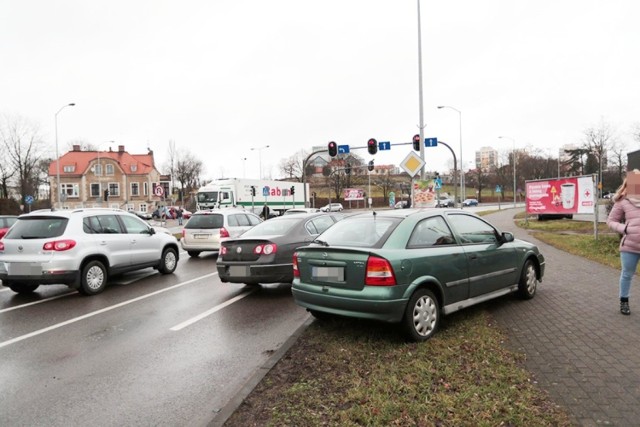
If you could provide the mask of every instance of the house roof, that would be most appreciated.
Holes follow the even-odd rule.
[[[73,150],[66,153],[60,158],[60,176],[81,176],[86,174],[93,163],[97,162],[98,158],[103,159],[111,159],[117,162],[125,175],[146,175],[155,169],[153,153],[151,150],[146,154],[130,154],[124,150],[124,146],[120,146],[118,151],[82,151],[79,146],[74,146]],[[53,160],[50,164],[48,170],[49,176],[53,176],[57,175],[57,161]],[[74,166],[74,172],[64,172],[65,166]],[[131,166],[135,166],[135,172],[131,171]]]

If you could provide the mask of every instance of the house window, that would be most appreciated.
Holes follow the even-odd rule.
[[[130,190],[131,196],[139,196],[140,194],[140,188],[139,183],[135,182],[132,182],[131,185]]]
[[[119,185],[118,183],[109,183],[109,195],[115,197],[120,196]]]
[[[61,193],[66,195],[67,197],[72,198],[78,198],[79,196],[79,184],[61,184]]]
[[[140,204],[140,211],[143,212],[147,212],[147,204]]]
[[[102,166],[100,164],[96,164],[95,166],[94,164],[94,175],[98,176],[101,175],[102,175]]]
[[[143,195],[146,196],[149,194],[148,187],[148,182],[144,182],[143,185]]]
[[[100,197],[101,195],[100,188],[100,184],[98,183],[92,183],[90,186],[90,193],[91,197]]]
[[[114,168],[113,164],[108,164],[105,166],[106,174],[107,175],[114,175]]]
[[[72,173],[75,172],[75,166],[73,165],[68,165],[63,167],[63,171],[66,172]]]
[[[137,165],[131,165],[130,167],[130,171],[132,172],[136,172],[137,170]]]

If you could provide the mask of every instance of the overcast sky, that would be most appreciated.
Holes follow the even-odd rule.
[[[135,154],[153,149],[159,167],[167,161],[168,141],[174,140],[177,148],[190,151],[204,161],[207,177],[231,176],[257,178],[260,162],[265,174],[277,179],[280,159],[332,140],[341,145],[364,146],[369,138],[396,143],[409,142],[419,123],[417,0],[200,0],[196,1],[132,0],[0,0],[0,113],[21,116],[41,125],[43,136],[55,154],[55,114],[64,104],[77,103],[57,114],[59,151],[67,151],[70,141],[84,141],[107,149],[110,139]],[[556,156],[560,145],[582,142],[584,130],[605,121],[615,129],[618,139],[632,150],[639,149],[630,136],[631,126],[640,122],[640,3],[636,0],[478,0],[421,1],[424,120],[426,137],[436,137],[460,151],[458,112],[435,107],[446,104],[461,111],[463,160],[467,168],[480,147],[491,146],[503,153],[513,148],[536,147]],[[425,149],[426,170],[446,171],[452,165],[450,152],[443,147]],[[411,149],[407,144],[375,155],[376,164],[399,163]],[[367,161],[371,159],[364,149],[358,152]]]

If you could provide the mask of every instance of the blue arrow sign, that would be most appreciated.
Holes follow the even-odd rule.
[[[338,148],[338,154],[346,154],[350,152],[349,145],[339,145]]]
[[[382,141],[378,143],[379,147],[379,150],[390,150],[391,143],[389,142],[391,141]]]
[[[25,203],[29,205],[31,205],[34,201],[34,200],[33,196],[29,195],[28,194],[25,198]]]
[[[496,185],[495,192],[497,193],[501,193],[501,187],[498,185]]]
[[[425,138],[425,147],[433,147],[437,146],[437,138],[433,137],[434,138]]]

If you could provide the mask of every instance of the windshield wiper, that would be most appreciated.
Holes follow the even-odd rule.
[[[312,242],[315,243],[320,244],[320,245],[328,247],[330,245],[327,242],[319,239],[316,239]]]

